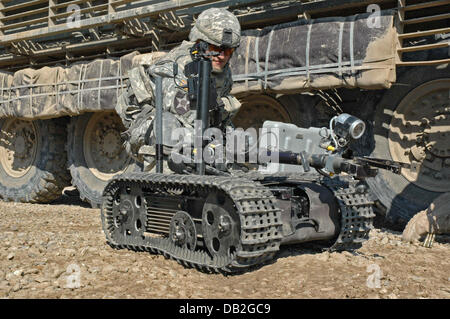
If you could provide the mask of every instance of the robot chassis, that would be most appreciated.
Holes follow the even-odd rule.
[[[153,74],[156,80],[156,114],[155,118],[156,154],[156,173],[141,172],[118,175],[111,179],[104,190],[101,211],[102,225],[108,244],[114,248],[157,253],[204,272],[229,273],[243,272],[273,259],[281,245],[318,241],[331,242],[330,250],[352,250],[358,248],[367,238],[375,216],[364,178],[376,176],[378,168],[387,169],[398,174],[402,168],[410,168],[406,164],[379,159],[351,156],[348,146],[363,135],[365,128],[364,122],[344,112],[331,120],[329,128],[299,128],[291,124],[267,122],[263,125],[267,129],[278,129],[278,145],[286,145],[285,150],[275,150],[270,141],[260,143],[260,154],[277,159],[276,163],[261,162],[258,170],[248,171],[248,165],[232,163],[223,164],[207,163],[201,158],[196,157],[198,147],[193,149],[189,156],[173,153],[168,163],[175,174],[163,174],[163,124],[161,76]],[[188,79],[187,88],[191,104],[197,111],[197,120],[201,121],[201,128],[196,136],[200,141],[202,148],[214,153],[218,146],[212,142],[203,140],[204,132],[214,119],[217,109],[210,101],[214,101],[214,83],[211,79],[211,61],[209,57],[218,53],[208,52],[206,43],[200,42],[191,49],[192,62],[185,67],[185,74]],[[174,63],[175,78],[179,69]],[[248,145],[243,151],[249,157]]]

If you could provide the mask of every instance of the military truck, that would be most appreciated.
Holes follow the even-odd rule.
[[[385,171],[368,180],[374,202],[388,220],[398,225],[404,225],[414,213],[425,208],[439,194],[450,190],[450,110],[449,35],[450,1],[394,0],[242,1],[54,0],[0,0],[0,128],[0,197],[6,201],[46,203],[57,199],[65,187],[72,185],[78,189],[81,198],[97,208],[101,201],[101,193],[108,180],[119,172],[141,171],[142,166],[126,153],[120,133],[125,129],[113,107],[125,86],[129,70],[144,64],[150,64],[185,39],[196,16],[205,9],[214,6],[227,8],[239,18],[243,32],[241,45],[231,60],[235,84],[233,92],[243,104],[233,121],[236,127],[261,127],[265,120],[288,122],[303,127],[327,125],[334,115],[344,112],[356,115],[367,123],[367,132],[353,151],[359,154],[411,163],[415,169],[403,171],[400,177]]]

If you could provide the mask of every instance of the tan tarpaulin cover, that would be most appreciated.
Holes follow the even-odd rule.
[[[21,70],[15,73],[12,82],[12,88],[9,103],[5,103],[7,115],[28,118],[33,118],[37,117],[44,118],[53,116],[42,116],[42,110],[48,115],[59,112],[60,100],[61,96],[57,93],[61,86],[57,83],[62,83],[65,79],[65,70],[61,67],[45,67],[39,70],[27,69]]]
[[[373,89],[389,88],[395,80],[395,53],[396,31],[393,25],[393,11],[386,11],[377,17],[365,14],[342,18],[327,18],[309,21],[301,20],[257,30],[244,31],[241,43],[230,62],[233,72],[234,87],[232,93],[239,96],[257,92],[294,93],[317,89],[326,89],[339,87]],[[154,63],[163,53],[139,54],[134,52],[119,59],[107,59],[75,64],[69,67],[46,67],[38,70],[26,69],[16,72],[13,77],[6,73],[0,73],[0,79],[3,86],[0,104],[0,117],[39,118],[50,118],[106,110],[113,110],[125,84],[128,71],[137,65]]]
[[[259,30],[250,30],[243,33],[240,46],[233,56],[230,64],[232,68],[234,84],[232,93],[236,95],[243,95],[250,92],[287,93],[297,93],[318,89],[326,89],[342,87],[351,88],[378,89],[389,88],[396,79],[395,53],[396,33],[394,26],[393,11],[382,11],[379,15],[361,14],[343,18],[326,18],[314,20],[300,20],[293,22],[269,27]]]
[[[0,105],[0,117],[15,117],[27,119],[42,119],[59,117],[69,115],[76,115],[86,112],[93,112],[103,110],[113,110],[116,104],[118,96],[122,93],[122,89],[125,85],[124,80],[129,70],[132,66],[132,60],[139,52],[134,52],[119,59],[100,59],[89,62],[81,62],[68,67],[57,66],[53,67],[46,67],[36,70],[29,68],[15,72],[13,76],[6,73],[0,73],[0,79],[4,85],[1,96]]]

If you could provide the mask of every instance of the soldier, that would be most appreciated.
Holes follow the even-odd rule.
[[[190,50],[196,42],[203,41],[209,43],[209,50],[219,52],[218,56],[211,57],[212,67],[212,77],[215,81],[217,92],[217,102],[222,114],[223,125],[230,124],[232,116],[236,113],[240,106],[239,100],[230,95],[232,84],[231,71],[229,67],[229,61],[234,51],[240,45],[240,24],[236,17],[226,9],[212,8],[204,11],[199,15],[189,35],[189,41],[185,41],[177,47],[148,67],[139,66],[130,70],[127,89],[120,97],[116,109],[122,120],[127,130],[123,135],[127,152],[140,161],[144,163],[144,170],[151,170],[155,163],[155,155],[153,127],[153,121],[155,114],[155,86],[154,75],[162,76],[163,105],[164,155],[169,155],[171,147],[176,143],[170,139],[171,131],[179,127],[192,129],[197,111],[191,109],[185,85],[187,80],[184,74],[184,67],[192,61]]]

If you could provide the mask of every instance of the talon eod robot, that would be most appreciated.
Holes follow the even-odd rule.
[[[163,134],[161,78],[156,73],[156,102],[155,129],[156,173],[143,172],[118,175],[109,182],[104,191],[101,212],[103,229],[109,244],[114,247],[159,253],[176,260],[186,266],[209,272],[239,272],[272,259],[281,245],[320,240],[332,240],[330,250],[354,249],[366,239],[371,228],[374,215],[363,179],[376,175],[378,167],[398,173],[404,164],[377,159],[352,157],[347,146],[363,135],[365,128],[364,122],[348,114],[341,114],[333,118],[329,128],[299,128],[291,124],[266,121],[257,147],[256,163],[248,165],[254,151],[252,137],[242,131],[234,131],[232,140],[243,136],[241,145],[220,140],[215,136],[205,139],[205,133],[210,125],[218,125],[214,83],[211,79],[211,62],[209,57],[217,53],[207,51],[207,43],[199,42],[191,50],[193,62],[186,66],[185,72],[188,82],[186,86],[192,107],[196,106],[199,125],[195,130],[190,143],[180,143],[166,160],[174,174],[163,174],[163,145],[167,139]],[[218,160],[218,153],[226,153],[226,160]],[[236,162],[238,155],[243,155],[245,163]],[[202,153],[215,160],[206,162]],[[174,62],[175,78],[179,69]]]

